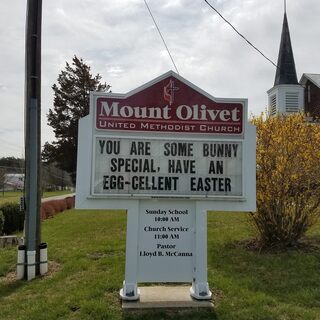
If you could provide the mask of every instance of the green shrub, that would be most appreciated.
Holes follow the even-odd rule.
[[[4,221],[4,216],[2,211],[0,211],[0,236],[3,235]]]
[[[1,206],[0,209],[3,213],[4,218],[3,233],[8,235],[13,233],[17,231],[22,231],[24,226],[24,212],[22,212],[21,213],[19,204],[11,203],[6,203]]]

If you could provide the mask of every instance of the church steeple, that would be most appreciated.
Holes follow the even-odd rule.
[[[297,76],[296,71],[293,53],[291,42],[289,29],[286,11],[285,10],[284,16],[279,53],[278,58],[277,69],[275,79],[274,86],[282,84],[298,84]]]
[[[268,91],[268,106],[270,115],[283,114],[288,114],[304,110],[304,90],[302,86],[298,84],[298,83],[293,53],[286,11],[286,1],[284,1],[284,15],[278,61],[274,84],[273,88]]]

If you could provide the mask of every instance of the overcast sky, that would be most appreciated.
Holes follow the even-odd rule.
[[[103,80],[112,86],[112,91],[116,93],[125,93],[174,68],[148,12],[143,0],[43,0],[42,48],[42,144],[55,139],[51,129],[47,124],[47,112],[52,107],[53,93],[51,87],[55,82],[66,61],[70,62],[75,54],[91,66],[93,74],[100,73]],[[249,113],[258,114],[266,108],[267,102],[266,91],[273,86],[275,69],[272,65],[250,47],[202,0],[148,0],[149,5],[167,43],[181,76],[216,97],[231,98],[249,98]],[[7,156],[24,157],[24,60],[26,1],[20,0],[2,1],[0,3],[0,38],[1,42],[0,59],[0,101],[1,105],[0,128],[0,157]],[[277,61],[283,17],[283,0],[211,0],[210,2],[256,46],[275,62]],[[287,12],[298,77],[300,79],[302,73],[320,73],[320,29],[319,25],[320,9],[320,0],[293,1],[287,0]]]

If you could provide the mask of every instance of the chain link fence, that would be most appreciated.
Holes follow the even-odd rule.
[[[59,169],[53,165],[42,164],[42,170],[41,174],[42,188],[43,191],[69,190],[73,190],[73,186],[72,181],[69,174],[63,170]],[[4,166],[0,165],[0,188],[1,192],[9,191],[13,191],[24,190],[25,171],[25,167],[9,166]]]

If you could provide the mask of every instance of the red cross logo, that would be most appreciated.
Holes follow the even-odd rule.
[[[173,104],[174,100],[174,92],[178,90],[179,90],[179,88],[174,86],[174,81],[171,79],[168,84],[164,86],[164,100],[165,100],[170,103],[168,104],[171,106]]]

